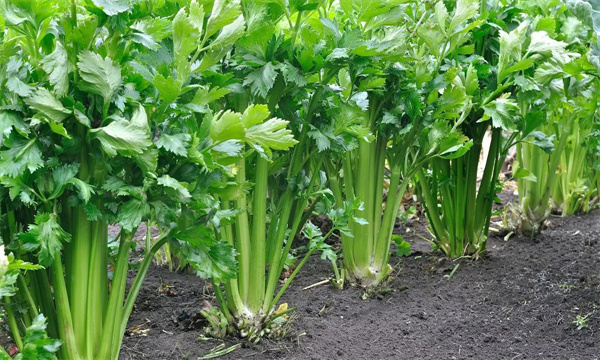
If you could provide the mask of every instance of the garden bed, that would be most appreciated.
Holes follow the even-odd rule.
[[[505,242],[502,237],[492,236],[489,240],[487,258],[477,261],[463,260],[450,278],[451,272],[458,263],[447,260],[427,250],[431,247],[416,234],[425,235],[423,223],[414,221],[408,225],[412,230],[407,233],[404,225],[397,229],[412,245],[413,255],[406,258],[393,258],[392,263],[397,273],[389,285],[390,292],[364,301],[359,289],[336,290],[326,284],[307,290],[303,288],[326,278],[331,274],[329,264],[316,256],[312,258],[283,297],[284,301],[297,308],[297,320],[285,341],[266,340],[257,345],[245,345],[221,359],[538,359],[599,359],[598,346],[600,337],[600,278],[600,211],[595,211],[590,214],[567,218],[553,217],[551,226],[534,240],[514,236]],[[202,334],[200,310],[204,301],[215,302],[204,282],[192,275],[169,272],[166,268],[152,267],[132,315],[120,359],[192,359],[204,355],[223,342],[215,339],[197,341]],[[588,317],[580,322],[581,330],[573,323],[577,316]],[[225,342],[228,347],[239,343],[238,339],[228,338]]]

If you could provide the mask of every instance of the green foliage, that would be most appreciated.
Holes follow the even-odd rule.
[[[486,117],[492,119],[492,126],[496,128],[500,128],[506,131],[512,130],[516,130],[516,125],[513,120],[515,118],[518,108],[517,103],[512,99],[505,97],[500,97],[487,104],[482,107],[485,115],[482,120],[486,120]],[[506,96],[510,96],[510,94],[506,94]]]
[[[20,347],[19,352],[13,359],[39,359],[52,360],[56,359],[55,354],[61,345],[60,341],[48,338],[46,330],[47,324],[47,320],[41,313],[33,319],[31,324],[27,328],[23,339],[18,338],[17,340]],[[15,258],[13,254],[5,254],[4,246],[0,244],[0,295],[6,303],[9,298],[17,294],[18,289],[15,285],[18,277],[22,275],[23,272],[43,269],[41,265],[35,265]],[[2,349],[0,349],[0,359],[4,359],[8,360],[12,358]],[[15,316],[13,311],[8,311],[9,322],[14,325]]]
[[[266,120],[270,114],[266,105],[251,105],[245,110],[243,114],[237,114],[230,111],[217,114],[211,123],[210,136],[216,145],[233,140],[246,143],[261,155],[268,159],[272,157],[271,150],[286,150],[297,143],[291,132],[286,126],[290,122],[275,118]]]
[[[56,353],[61,345],[60,341],[48,338],[46,331],[47,325],[47,320],[42,314],[33,319],[31,325],[26,330],[24,340],[24,345],[14,360],[34,359],[47,360],[52,360],[56,359],[55,353]]]
[[[237,263],[234,261],[235,257],[235,252],[233,248],[225,243],[215,240],[211,235],[211,229],[202,223],[201,225],[189,228],[173,234],[173,238],[185,242],[187,246],[183,247],[183,254],[185,258],[195,269],[198,276],[220,282],[232,279],[237,275]]]
[[[539,232],[553,207],[565,214],[588,209],[600,183],[597,94],[600,87],[600,10],[597,1],[432,1],[375,0],[157,1],[94,0],[81,2],[0,0],[0,235],[15,255],[8,264],[0,257],[0,293],[28,306],[18,313],[6,306],[12,332],[24,358],[117,358],[127,322],[147,269],[154,258],[167,262],[172,268],[187,266],[212,281],[219,306],[202,310],[217,336],[233,332],[257,342],[264,334],[284,334],[286,313],[277,303],[301,268],[316,251],[333,266],[334,286],[342,288],[345,280],[372,290],[388,280],[391,241],[397,243],[397,256],[409,256],[411,245],[392,233],[405,190],[413,184],[423,203],[436,248],[452,258],[484,254],[499,173],[508,150],[516,145],[518,156],[514,172],[520,187],[519,219],[525,232]],[[127,290],[127,273],[136,230],[143,222],[149,230],[138,274]],[[112,280],[108,294],[108,224],[119,224]],[[314,213],[327,216],[334,226],[325,234],[308,220]],[[299,235],[308,238],[307,252],[298,260],[292,244]],[[327,240],[340,234],[343,256],[339,257]],[[480,158],[487,129],[492,135],[484,166]],[[43,267],[49,271],[42,276],[26,271]]]
[[[405,241],[404,241],[402,237],[397,235],[393,235],[392,238],[393,239],[397,247],[396,256],[402,257],[411,255],[411,246],[409,242]]]
[[[114,94],[116,93],[122,82],[121,71],[120,67],[115,64],[111,58],[107,57],[103,58],[98,54],[93,53],[89,51],[83,51],[78,56],[77,67],[82,80],[78,85],[81,90],[93,94],[101,95],[103,97],[105,106],[111,102]]]
[[[104,152],[110,157],[116,156],[118,154],[122,156],[128,157],[141,154],[152,144],[145,128],[124,119],[119,119],[105,126],[90,130],[91,136],[99,141]]]
[[[192,1],[183,7],[173,3],[98,0],[75,3],[42,1],[26,2],[8,0],[1,2],[0,63],[0,184],[0,209],[3,221],[0,227],[2,238],[16,254],[49,268],[50,278],[25,274],[27,286],[13,289],[17,301],[31,305],[28,297],[31,289],[46,289],[49,296],[35,297],[36,305],[26,317],[16,312],[13,338],[30,338],[39,345],[30,348],[25,358],[47,358],[39,348],[45,346],[50,352],[52,343],[41,338],[42,320],[36,317],[39,308],[48,319],[48,334],[62,341],[59,358],[117,358],[128,318],[150,262],[161,245],[187,229],[189,224],[176,224],[182,213],[192,207],[203,215],[201,226],[207,226],[212,216],[208,215],[214,200],[207,192],[212,183],[204,181],[232,170],[209,136],[215,101],[230,92],[229,84],[210,77],[212,68],[226,57],[234,44],[246,31],[239,1],[221,1],[213,3]],[[178,236],[193,248],[197,262],[208,269],[201,274],[213,278],[230,278],[236,270],[233,248],[225,243],[187,236]],[[149,240],[141,269],[130,290],[125,291],[132,236],[143,221],[159,228],[158,238]],[[247,138],[262,149],[287,147],[291,140],[283,129],[286,123],[273,120],[249,130]],[[110,222],[121,225],[120,244],[113,274],[111,292],[107,292],[107,227]]]
[[[60,225],[58,216],[54,214],[44,213],[36,215],[35,224],[29,225],[28,232],[20,235],[19,238],[23,242],[22,246],[24,250],[29,251],[39,249],[37,255],[39,262],[42,266],[50,266],[63,247],[63,243],[71,241],[71,235],[64,230]]]

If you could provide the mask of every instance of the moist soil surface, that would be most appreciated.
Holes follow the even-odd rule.
[[[484,259],[451,261],[430,250],[431,246],[422,237],[428,238],[424,218],[397,225],[396,231],[412,244],[412,256],[391,259],[395,272],[386,292],[364,300],[361,289],[351,288],[340,291],[327,284],[303,290],[307,286],[328,278],[331,273],[330,265],[318,256],[311,258],[282,299],[296,309],[296,319],[285,340],[266,339],[256,346],[235,338],[200,340],[204,324],[199,313],[205,301],[216,303],[209,286],[193,275],[169,272],[166,268],[152,267],[137,301],[120,356],[121,360],[160,359],[197,359],[223,343],[228,347],[242,343],[241,347],[219,359],[487,359],[568,359],[587,360],[600,359],[600,290],[600,210],[589,214],[568,218],[552,217],[550,227],[535,239],[513,236],[505,242],[503,234],[489,236],[487,255]],[[579,317],[580,328],[573,322]]]

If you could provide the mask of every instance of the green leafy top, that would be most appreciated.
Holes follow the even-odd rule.
[[[288,122],[277,118],[268,119],[270,113],[266,105],[251,105],[241,114],[228,111],[217,114],[213,119],[210,131],[210,136],[218,150],[227,153],[228,155],[237,154],[235,150],[237,143],[246,143],[261,155],[270,159],[272,155],[271,150],[286,150],[298,142],[293,137],[290,130],[285,128]],[[222,145],[230,144],[226,147]]]
[[[189,1],[184,8],[175,2],[142,2],[94,0],[80,3],[75,7],[77,14],[71,14],[71,2],[40,2],[4,1],[0,2],[0,48],[0,83],[0,180],[4,210],[14,211],[24,233],[4,239],[15,250],[34,253],[39,264],[50,265],[70,238],[71,227],[64,212],[73,207],[84,208],[89,219],[119,223],[125,231],[134,232],[142,221],[157,223],[168,232],[177,223],[178,213],[184,206],[207,207],[211,201],[203,180],[227,167],[217,162],[221,154],[213,145],[209,136],[215,101],[232,91],[227,83],[213,76],[216,65],[228,55],[234,43],[246,31],[239,1]],[[247,133],[247,140],[263,151],[284,147],[287,140],[282,121],[273,119]]]

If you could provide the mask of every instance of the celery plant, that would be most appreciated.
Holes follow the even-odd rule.
[[[171,237],[189,239],[203,246],[204,253],[219,252],[220,256],[204,263],[226,276],[233,276],[227,268],[232,262],[233,248],[188,235],[195,227],[173,228],[181,207],[193,204],[191,191],[200,196],[194,173],[204,173],[219,166],[206,160],[219,151],[201,144],[208,136],[206,127],[202,127],[203,104],[219,92],[200,79],[200,75],[221,60],[245,30],[239,3],[222,1],[200,5],[193,0],[186,7],[158,2],[114,2],[92,1],[80,4],[74,0],[70,2],[37,1],[33,2],[0,1],[0,11],[3,16],[0,89],[0,116],[2,127],[0,157],[0,181],[2,185],[1,220],[2,239],[18,258],[47,268],[24,275],[14,299],[28,310],[12,314],[12,336],[17,341],[34,322],[31,314],[42,313],[48,318],[48,335],[63,342],[57,354],[59,359],[117,359],[130,313],[153,255]],[[130,289],[126,292],[130,253],[136,230],[143,220],[159,223],[162,233],[146,254]],[[121,226],[117,258],[112,279],[108,279],[107,224],[115,222]],[[180,166],[175,165],[183,158],[191,160]],[[11,310],[10,303],[3,302],[4,309]]]
[[[450,160],[436,159],[431,162],[431,171],[429,177],[424,170],[418,173],[422,196],[436,246],[447,255],[454,258],[466,255],[477,257],[485,252],[492,207],[496,192],[498,175],[508,149],[515,144],[520,129],[523,138],[536,143],[545,141],[545,137],[532,136],[533,131],[539,123],[520,117],[518,111],[519,88],[529,83],[519,73],[531,73],[538,63],[546,58],[554,51],[561,52],[565,44],[550,38],[545,30],[532,28],[531,38],[527,36],[530,28],[526,13],[502,4],[491,4],[469,1],[457,3],[457,10],[461,3],[469,9],[470,17],[480,17],[474,23],[472,42],[466,45],[467,37],[461,41],[453,40],[452,31],[446,31],[444,22],[432,23],[430,30],[421,34],[432,49],[440,48],[451,53],[458,67],[451,70],[458,71],[455,80],[464,86],[472,102],[470,110],[463,113],[459,127],[473,142],[473,148],[463,156]],[[491,124],[491,142],[481,181],[477,181],[477,172],[484,134]],[[501,29],[511,21],[517,21],[521,24],[509,33]],[[446,13],[438,3],[440,15]],[[498,51],[495,44],[499,44]]]
[[[560,109],[558,115],[551,112],[545,114],[548,120],[558,122],[563,119],[567,121],[561,124],[560,136],[558,141],[553,141],[555,136],[551,137],[550,147],[542,148],[537,145],[526,142],[518,143],[517,148],[518,160],[514,166],[516,176],[518,180],[519,201],[519,231],[530,235],[534,235],[541,231],[552,210],[552,206],[550,197],[558,179],[558,166],[565,149],[566,143],[575,117],[571,114],[564,114]],[[565,115],[571,115],[564,118]]]
[[[204,313],[213,326],[212,335],[221,335],[233,330],[252,341],[258,341],[266,333],[277,330],[281,324],[273,320],[285,314],[275,311],[274,307],[293,279],[314,251],[328,249],[324,240],[334,229],[325,237],[317,233],[315,227],[308,224],[305,229],[311,246],[284,285],[278,290],[279,280],[283,269],[287,262],[293,239],[298,233],[307,199],[294,197],[291,191],[285,193],[277,204],[272,203],[267,188],[269,177],[273,176],[276,160],[273,150],[285,151],[297,143],[289,129],[285,129],[287,122],[276,118],[267,120],[269,113],[266,105],[250,105],[243,114],[227,112],[217,115],[211,125],[211,139],[216,143],[222,142],[222,138],[239,140],[245,144],[241,150],[241,157],[233,166],[235,183],[224,183],[223,188],[216,192],[220,201],[220,212],[228,212],[234,221],[223,221],[214,226],[215,236],[238,250],[239,276],[223,283],[224,295],[219,284],[221,279],[213,277],[220,312]],[[309,187],[313,187],[316,177],[312,177]],[[234,129],[242,129],[237,133],[230,133]]]
[[[437,67],[442,69],[444,56],[455,58],[455,67],[445,74],[448,80],[462,85],[472,105],[464,109],[456,126],[473,141],[473,145],[467,153],[453,159],[435,159],[430,162],[430,175],[426,177],[426,170],[419,170],[418,177],[422,198],[436,246],[448,256],[455,257],[480,253],[485,251],[485,241],[496,185],[496,181],[505,147],[502,136],[502,128],[511,128],[512,102],[501,92],[508,86],[503,84],[500,77],[497,85],[487,80],[490,60],[483,56],[489,43],[481,38],[494,29],[486,23],[487,8],[485,2],[481,4],[477,1],[461,1],[456,4],[455,12],[465,14],[472,24],[465,35],[454,35],[453,27],[458,26],[456,22],[447,23],[447,11],[443,3],[436,4],[437,22],[432,20],[428,30],[421,31],[420,35],[435,54],[438,62]],[[483,137],[489,125],[486,121],[491,118],[493,127],[490,149],[481,183],[477,187],[477,172]],[[479,39],[479,43],[464,44],[471,38]],[[480,86],[480,81],[486,81],[485,90]],[[501,59],[507,54],[500,54]]]
[[[415,34],[422,29],[425,20],[434,15],[427,6],[414,3],[409,7],[381,1],[377,7],[363,7],[356,3],[349,2],[338,11],[330,12],[331,20],[343,34],[338,38],[336,60],[345,65],[335,76],[337,94],[331,98],[331,121],[324,120],[326,125],[310,131],[320,149],[331,153],[325,163],[328,180],[338,207],[357,198],[363,205],[357,208],[348,232],[342,232],[343,275],[351,283],[372,290],[380,285],[390,274],[389,258],[392,233],[402,198],[412,177],[427,161],[440,156],[450,156],[463,153],[470,145],[451,124],[451,120],[458,118],[459,109],[469,105],[463,87],[452,88],[449,84],[441,84],[434,64],[430,60],[432,54]],[[389,167],[390,188],[384,201],[384,182]],[[460,23],[468,19],[457,13],[452,21]],[[447,86],[445,94],[438,99],[438,91]],[[351,33],[352,41],[345,39]]]
[[[600,8],[594,3],[576,0],[565,2],[569,11],[561,21],[561,28],[565,40],[571,44],[571,48],[582,54],[582,58],[566,67],[565,72],[579,81],[580,89],[584,96],[580,97],[576,104],[580,111],[573,124],[573,129],[567,140],[567,144],[559,162],[558,180],[552,194],[552,201],[555,209],[563,215],[571,215],[577,212],[588,212],[598,196],[597,130],[599,123],[597,109],[598,70],[600,66],[597,53],[597,46],[598,32],[594,26],[596,17],[600,12]],[[592,36],[595,32],[596,38]]]
[[[542,229],[551,212],[553,202],[567,214],[576,209],[587,196],[577,197],[578,188],[585,186],[583,166],[587,156],[582,141],[577,138],[591,126],[596,113],[596,105],[589,100],[595,90],[594,78],[586,73],[594,67],[574,51],[581,51],[578,41],[573,41],[577,36],[578,30],[564,33],[565,40],[571,39],[572,45],[562,41],[556,41],[538,31],[532,32],[527,54],[537,53],[548,56],[531,77],[526,75],[521,78],[519,108],[525,118],[542,125],[541,130],[532,134],[538,138],[548,136],[549,147],[544,148],[528,143],[527,139],[532,137],[523,137],[524,141],[517,144],[517,176],[519,180],[519,230],[533,236]],[[543,29],[552,34],[554,28]],[[563,11],[562,7],[557,7],[555,12]]]
[[[296,143],[290,131],[286,128],[287,122],[276,118],[268,119],[270,114],[266,105],[249,106],[243,114],[227,111],[216,116],[211,125],[211,139],[216,143],[235,139],[245,144],[238,148],[241,157],[234,166],[236,184],[225,184],[219,195],[221,211],[234,211],[235,225],[224,221],[216,231],[216,235],[220,240],[228,243],[239,251],[238,262],[240,272],[237,278],[224,283],[226,300],[221,295],[217,297],[222,310],[228,321],[233,320],[239,321],[236,325],[243,335],[253,339],[261,337],[253,331],[262,331],[264,318],[270,314],[274,289],[270,288],[273,281],[276,286],[279,276],[278,267],[283,264],[280,253],[274,253],[272,258],[267,259],[267,234],[267,187],[272,150],[287,150]],[[272,222],[273,226],[278,223],[283,231],[272,232],[284,239],[287,224],[283,220],[292,204],[291,199],[281,204],[282,214],[273,213],[272,218],[281,220]],[[250,192],[239,187],[250,183],[254,184]],[[267,263],[271,264],[270,276],[265,276],[265,267]],[[221,290],[216,286],[215,291],[219,294]],[[213,277],[217,284],[220,279]],[[244,146],[248,146],[248,151],[244,151]]]
[[[593,100],[597,87],[593,87],[590,92],[586,92],[586,96],[581,98],[578,104],[579,115],[574,120],[565,148],[561,155],[557,171],[557,180],[551,196],[552,203],[555,210],[560,212],[562,216],[568,216],[577,213],[590,211],[593,197],[597,195],[598,190],[593,180],[598,170],[594,168],[595,162],[594,143],[591,139],[594,123],[598,121],[597,114],[597,100]]]
[[[321,171],[323,159],[314,147],[309,132],[322,115],[322,101],[330,91],[328,85],[338,64],[326,57],[334,50],[319,20],[319,13],[329,5],[299,2],[265,4],[250,2],[244,3],[244,12],[248,27],[247,34],[236,43],[234,54],[224,65],[235,76],[221,80],[234,82],[242,78],[241,84],[232,84],[233,92],[214,108],[237,110],[216,113],[209,132],[213,144],[223,144],[221,137],[232,138],[238,142],[228,142],[230,174],[221,180],[221,190],[217,191],[219,206],[216,212],[223,219],[212,224],[214,236],[236,248],[239,272],[237,278],[227,281],[217,277],[213,278],[219,306],[204,313],[212,325],[211,332],[219,336],[232,332],[254,341],[259,341],[262,335],[280,328],[287,312],[275,306],[295,276],[315,250],[325,250],[324,237],[313,232],[307,221],[319,198],[325,193]],[[280,288],[279,281],[284,268],[295,262],[291,255],[292,245],[302,229],[314,235],[308,253],[300,260],[292,274]],[[287,120],[274,119],[267,120],[268,116],[276,116]]]

